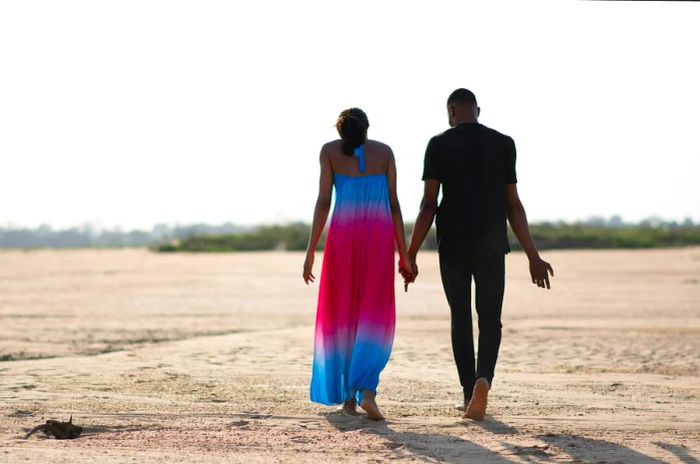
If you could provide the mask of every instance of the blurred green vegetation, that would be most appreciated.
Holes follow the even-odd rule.
[[[302,223],[294,223],[286,225],[263,226],[248,232],[220,235],[195,235],[182,239],[177,239],[165,244],[157,245],[150,248],[163,252],[174,252],[178,251],[189,252],[253,251],[277,250],[302,251],[306,249],[310,231],[310,225]],[[321,250],[325,242],[325,233],[318,244]]]
[[[700,245],[700,227],[666,227],[638,226],[618,228],[593,226],[576,224],[561,224],[543,223],[531,226],[531,235],[539,249],[614,249],[618,248],[627,249],[675,247]],[[521,249],[511,232],[510,238],[512,249]]]
[[[597,226],[582,224],[541,223],[531,225],[530,229],[534,240],[539,249],[610,249],[621,248],[628,249],[674,247],[694,245],[700,245],[700,226],[656,227],[645,225],[619,227]],[[265,226],[251,231],[222,235],[194,235],[151,247],[156,251],[165,252],[205,252],[278,250],[297,251],[305,251],[311,227],[303,222],[285,225]],[[434,250],[438,248],[434,227],[423,245],[423,249]],[[520,247],[514,236],[509,232],[511,247],[519,251]],[[325,241],[325,232],[317,248],[322,249]],[[409,237],[412,225],[407,223],[406,232]]]

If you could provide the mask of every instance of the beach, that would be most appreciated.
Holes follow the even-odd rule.
[[[388,421],[377,423],[308,402],[308,394],[318,282],[307,287],[301,277],[303,253],[281,252],[221,253],[155,253],[144,249],[0,251],[0,462],[37,462],[172,463],[266,462],[629,463],[697,463],[700,459],[700,247],[659,250],[546,251],[541,254],[556,269],[551,291],[539,289],[530,282],[526,257],[518,252],[506,257],[506,291],[503,314],[503,340],[485,422],[463,421],[454,406],[462,399],[451,350],[449,312],[439,278],[437,256],[433,251],[419,254],[419,280],[406,293],[397,278],[397,331],[391,359],[382,376],[377,399]],[[45,439],[40,433],[23,440],[28,429],[49,419],[67,420],[69,416],[85,430],[78,440]],[[315,275],[320,275],[321,253],[317,253]]]

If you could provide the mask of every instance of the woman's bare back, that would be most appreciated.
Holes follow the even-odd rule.
[[[389,146],[383,143],[367,139],[364,145],[365,169],[364,173],[360,172],[357,158],[353,156],[348,156],[341,151],[342,141],[338,140],[328,143],[323,147],[327,152],[331,167],[333,173],[349,176],[357,176],[386,174],[388,170],[392,152]]]

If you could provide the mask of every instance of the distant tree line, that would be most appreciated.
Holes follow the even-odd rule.
[[[196,234],[182,240],[175,239],[152,248],[157,251],[168,252],[180,251],[199,252],[240,251],[254,251],[277,250],[296,251],[305,250],[310,232],[310,225],[303,223],[295,223],[286,225],[262,226],[250,231],[236,234],[216,235],[210,235]],[[321,250],[325,243],[325,232],[318,244]]]
[[[576,224],[559,224],[542,223],[531,226],[531,234],[536,245],[541,249],[602,249],[625,248],[655,248],[700,245],[700,226],[678,226],[674,227],[664,226],[655,227],[648,225],[629,226],[617,228]],[[520,249],[519,244],[511,233],[509,238],[513,249]]]
[[[130,247],[146,247],[161,244],[167,241],[183,239],[199,235],[221,235],[242,233],[251,230],[251,226],[241,226],[229,222],[220,225],[198,224],[193,224],[181,226],[172,226],[164,224],[156,224],[150,231],[138,230],[124,231],[119,229],[105,230],[96,227],[89,224],[58,230],[46,225],[35,228],[4,227],[0,229],[0,248],[18,248],[22,249],[43,248],[87,248],[94,247],[107,248]]]
[[[0,248],[82,248],[149,247],[155,251],[168,252],[200,252],[277,250],[300,251],[305,250],[310,230],[310,225],[299,222],[283,225],[259,226],[240,226],[230,223],[219,225],[196,224],[184,226],[155,225],[150,231],[99,230],[89,225],[59,230],[44,225],[34,229],[24,228],[0,228]],[[572,223],[562,221],[531,224],[531,232],[538,247],[542,249],[649,248],[700,245],[700,223],[696,224],[689,219],[679,223],[652,218],[636,223],[625,223],[618,215],[609,219],[598,218]],[[437,249],[437,241],[434,228],[428,236],[424,245],[425,249]],[[510,241],[513,249],[520,249],[517,240],[510,234]],[[319,249],[323,248],[325,241],[325,233],[319,244]],[[407,236],[411,232],[412,224],[407,224]]]
[[[681,225],[641,223],[637,225],[612,226],[600,225],[588,225],[584,223],[567,224],[561,223],[539,223],[531,225],[531,233],[535,242],[540,249],[593,249],[673,247],[695,245],[700,245],[700,225],[690,224]],[[284,226],[263,227],[246,233],[222,236],[210,236],[198,235],[164,244],[153,248],[158,251],[169,252],[181,251],[192,252],[275,250],[301,251],[305,250],[311,226],[303,223],[297,223]],[[433,227],[424,243],[423,249],[437,250],[437,238]],[[513,250],[520,250],[520,244],[509,230],[509,241]],[[325,233],[319,242],[319,250],[324,247]],[[407,235],[411,234],[412,224],[407,224]]]

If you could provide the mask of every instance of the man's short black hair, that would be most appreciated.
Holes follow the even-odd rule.
[[[456,103],[469,104],[477,105],[477,101],[474,93],[467,89],[463,88],[459,88],[451,93],[447,101],[448,106]]]

